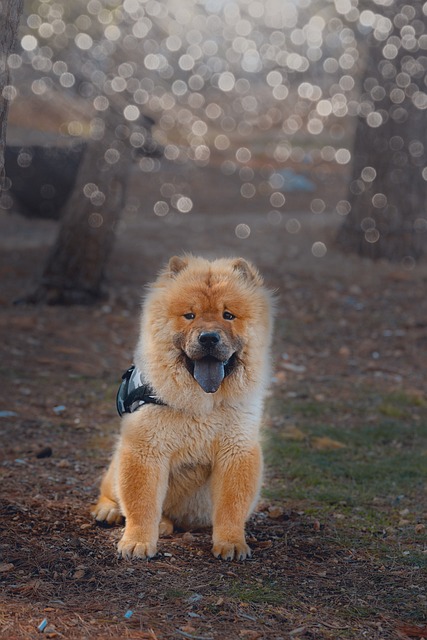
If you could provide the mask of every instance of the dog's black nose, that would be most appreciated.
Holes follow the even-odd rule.
[[[199,336],[199,341],[203,346],[210,347],[217,345],[220,341],[220,336],[217,332],[213,332],[207,331],[206,332],[202,332]]]

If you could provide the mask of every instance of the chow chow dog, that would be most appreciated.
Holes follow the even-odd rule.
[[[241,258],[208,261],[197,256],[172,257],[168,265],[150,287],[143,306],[139,338],[134,357],[135,367],[125,374],[125,382],[131,375],[134,388],[129,397],[141,386],[144,390],[142,401],[124,403],[121,433],[111,464],[102,480],[99,500],[92,512],[99,523],[117,524],[125,519],[125,529],[118,546],[119,555],[125,558],[152,558],[156,553],[159,535],[172,533],[174,527],[191,528],[213,525],[213,555],[228,560],[246,558],[252,554],[245,540],[245,522],[255,507],[261,486],[262,464],[259,431],[264,397],[270,376],[269,357],[272,328],[272,294],[264,287],[262,278],[253,265]],[[141,382],[135,383],[135,373]]]

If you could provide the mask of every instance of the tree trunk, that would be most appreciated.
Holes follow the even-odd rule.
[[[91,304],[105,295],[102,289],[105,266],[113,244],[116,225],[123,207],[130,161],[127,157],[113,164],[108,164],[103,157],[107,147],[105,140],[89,142],[79,168],[74,189],[64,208],[57,238],[51,250],[44,268],[40,284],[34,292],[20,302],[46,302],[50,304]]]
[[[9,72],[7,63],[7,59],[13,48],[19,24],[19,20],[23,9],[23,0],[0,0],[0,187],[2,186],[4,175],[4,155],[8,108],[8,102],[7,95],[4,94],[4,89],[9,83]]]
[[[422,35],[419,28],[424,24],[423,1],[417,0],[411,3],[409,12],[400,12],[404,5],[409,6],[406,0],[397,0],[387,11],[386,15],[396,25],[386,41],[377,41],[372,33],[368,41],[367,62],[363,84],[364,95],[360,99],[361,114],[358,119],[353,154],[353,166],[348,198],[351,208],[337,236],[337,242],[345,250],[375,259],[384,258],[394,261],[407,260],[411,263],[425,253],[427,236],[426,196],[427,132],[427,99],[424,81],[426,71],[424,52],[416,38]]]

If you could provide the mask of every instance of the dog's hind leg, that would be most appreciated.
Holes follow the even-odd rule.
[[[167,536],[172,534],[174,530],[174,525],[172,521],[168,517],[163,514],[159,525],[159,535],[160,537]]]
[[[100,492],[100,496],[96,505],[92,508],[91,512],[97,522],[101,524],[116,525],[122,524],[124,520],[123,514],[121,512],[114,493],[115,458],[114,457],[111,463],[101,482]]]

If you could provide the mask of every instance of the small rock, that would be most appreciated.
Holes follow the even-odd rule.
[[[284,362],[286,363],[281,363],[281,367],[286,370],[295,373],[303,373],[306,371],[306,367],[304,365],[300,365],[292,363]]]
[[[293,629],[289,632],[289,636],[292,637],[302,634],[305,634],[306,630],[306,627],[301,627]]]
[[[350,350],[347,346],[343,346],[339,349],[338,354],[342,357],[349,357],[350,355]]]
[[[61,459],[57,464],[58,467],[61,468],[69,468],[71,467],[71,463],[67,460],[65,459]]]
[[[66,409],[67,408],[63,405],[58,405],[54,407],[53,406],[53,411],[58,415],[65,411]]]
[[[349,292],[353,295],[360,295],[362,292],[362,290],[360,286],[356,284],[349,286]]]
[[[187,599],[188,604],[189,603],[193,603],[198,602],[203,599],[203,596],[200,594],[196,593],[192,595]]]
[[[183,541],[188,543],[189,542],[193,542],[195,538],[191,532],[185,532],[182,537],[182,539]]]
[[[85,570],[83,569],[79,569],[74,573],[73,578],[78,579],[79,579],[83,578],[85,574]]]
[[[269,507],[268,512],[269,517],[273,519],[277,519],[283,516],[284,511],[282,507],[272,506],[273,507]]]
[[[41,449],[40,449],[36,455],[36,458],[40,459],[45,458],[51,457],[53,452],[51,447],[50,446],[46,446]]]

